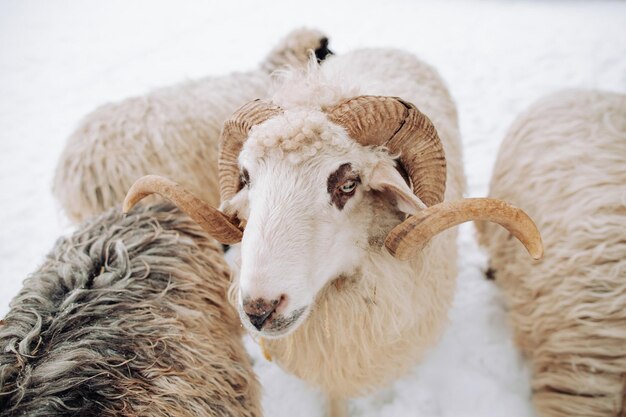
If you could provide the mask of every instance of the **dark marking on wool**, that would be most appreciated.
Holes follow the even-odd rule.
[[[346,181],[355,181],[358,185],[361,181],[357,173],[353,171],[350,163],[344,163],[334,172],[329,175],[327,182],[327,191],[331,198],[331,203],[336,206],[340,210],[342,210],[349,199],[355,194],[356,188],[348,193],[343,192],[340,188]]]
[[[334,53],[330,50],[328,48],[329,43],[329,39],[327,37],[323,37],[325,38],[320,39],[320,46],[314,50],[315,55],[318,63],[320,63],[325,60],[328,55],[333,55]]]
[[[385,191],[370,190],[364,194],[364,206],[367,206],[369,211],[373,213],[372,220],[367,230],[369,248],[378,252],[382,251],[388,234],[392,229],[406,219],[406,214],[398,209],[396,203],[394,196]]]
[[[380,248],[384,245],[386,236],[385,234],[377,234],[379,235],[374,235],[368,236],[368,245],[372,247],[379,248]]]
[[[351,275],[342,274],[337,277],[333,280],[331,282],[337,291],[341,291],[345,289],[351,285],[354,285],[357,281],[357,275],[360,274],[360,270],[357,274]]]
[[[102,274],[104,271],[104,264],[98,260],[95,260],[93,264],[86,280],[83,286],[84,289],[91,289],[93,285],[95,278]],[[70,290],[66,288],[66,293]]]
[[[566,387],[556,387],[548,385],[541,389],[532,390],[534,394],[545,392],[549,393],[558,394],[566,396],[570,396],[573,398],[595,398],[610,399],[610,397],[602,393],[600,394],[585,393],[573,390]],[[619,417],[620,417],[624,414],[620,413]],[[586,369],[587,371],[590,369]]]
[[[496,272],[493,268],[489,267],[485,273],[485,276],[487,280],[495,280],[496,277],[495,276]]]
[[[100,207],[104,206],[104,199],[102,191],[100,187],[95,187],[94,192],[96,199],[97,202]]]
[[[334,286],[337,291],[341,291],[344,287],[345,282],[346,278],[344,275],[340,275],[339,277],[332,281],[333,286]]]

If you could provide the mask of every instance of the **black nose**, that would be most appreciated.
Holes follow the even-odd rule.
[[[267,321],[271,315],[276,309],[281,299],[269,300],[270,301],[260,298],[255,299],[248,299],[244,300],[243,305],[244,312],[245,312],[253,326],[259,331]]]

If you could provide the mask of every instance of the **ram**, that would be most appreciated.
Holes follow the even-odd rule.
[[[392,50],[363,50],[327,59],[320,67],[312,62],[307,71],[287,73],[270,101],[258,100],[241,107],[224,125],[219,162],[222,212],[173,183],[160,177],[146,177],[136,183],[126,196],[125,210],[153,191],[167,197],[191,214],[208,232],[226,244],[242,240],[232,294],[246,329],[263,340],[267,352],[284,368],[323,390],[329,397],[330,415],[344,415],[346,398],[363,394],[386,384],[416,364],[441,333],[454,292],[456,276],[456,234],[452,229],[426,241],[446,228],[472,218],[493,219],[507,226],[526,242],[535,256],[541,253],[541,245],[531,220],[518,210],[500,202],[488,200],[462,200],[464,178],[455,106],[437,72],[408,53]]]
[[[0,416],[63,416],[260,417],[260,390],[241,340],[242,331],[237,312],[226,300],[230,274],[220,246],[186,216],[168,203],[135,210],[125,217],[115,208],[82,226],[73,235],[59,240],[41,267],[27,279],[0,326]]]
[[[58,163],[53,184],[53,193],[70,219],[81,221],[119,204],[134,181],[145,174],[158,174],[170,176],[213,204],[218,204],[217,161],[218,141],[223,122],[241,105],[252,99],[266,96],[271,83],[270,74],[275,70],[289,66],[302,67],[307,61],[312,50],[321,61],[329,53],[327,37],[315,30],[301,29],[288,34],[266,58],[257,70],[244,73],[235,73],[220,77],[210,77],[156,90],[146,95],[104,105],[85,117],[68,141]]]
[[[490,195],[523,205],[538,223],[547,249],[545,259],[537,262],[528,261],[505,233],[488,225],[480,225],[480,240],[489,252],[491,271],[507,302],[517,344],[531,364],[533,400],[540,415],[554,417],[613,417],[626,413],[626,95],[594,91],[566,91],[551,95],[534,104],[515,121],[501,145],[491,180]]]

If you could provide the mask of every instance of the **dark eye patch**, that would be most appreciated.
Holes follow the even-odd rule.
[[[342,210],[347,202],[356,192],[356,188],[350,192],[346,193],[340,190],[341,185],[350,180],[356,182],[357,184],[361,182],[360,177],[353,171],[350,163],[346,163],[341,165],[336,171],[329,175],[327,182],[327,191],[331,198],[331,203],[336,206],[340,210]]]
[[[245,168],[241,171],[239,179],[239,190],[243,189],[245,186],[249,186],[250,184],[250,179],[248,171]]]

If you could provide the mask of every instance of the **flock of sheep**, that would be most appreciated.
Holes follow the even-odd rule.
[[[261,416],[260,388],[240,338],[245,328],[262,346],[268,358],[327,394],[329,417],[347,416],[347,399],[370,392],[407,373],[439,339],[453,298],[457,273],[455,224],[476,219],[481,242],[490,254],[490,274],[505,294],[517,345],[532,364],[533,401],[541,416],[621,416],[626,410],[626,95],[576,90],[548,96],[519,117],[500,146],[488,199],[464,199],[465,178],[456,107],[436,70],[405,51],[367,48],[338,56],[331,54],[325,35],[306,28],[290,33],[255,71],[195,81],[102,107],[86,117],[68,142],[55,174],[54,193],[70,218],[81,224],[73,235],[59,240],[41,267],[26,279],[0,326],[0,416],[36,415],[173,416]],[[232,245],[234,262],[228,266],[217,241]],[[172,201],[177,207],[149,194],[156,193]]]

